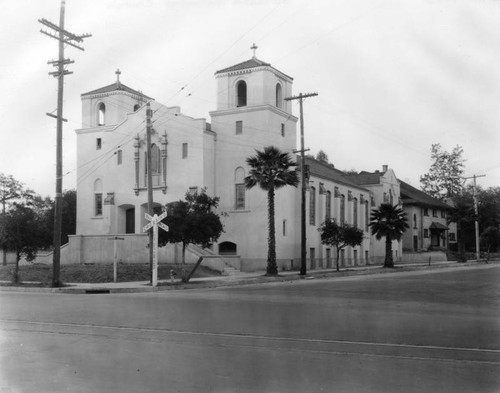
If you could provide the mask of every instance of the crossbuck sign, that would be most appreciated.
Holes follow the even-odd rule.
[[[158,226],[167,232],[169,231],[169,227],[161,222],[167,215],[167,212],[164,212],[159,216],[155,214],[152,216],[146,213],[145,218],[150,222],[143,227],[143,232],[147,232],[149,229],[153,228],[153,259],[152,286],[155,287],[157,286],[158,276]]]

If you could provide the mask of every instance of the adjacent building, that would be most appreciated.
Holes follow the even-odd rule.
[[[400,195],[400,184],[393,170],[388,167],[388,165],[383,165],[381,170],[376,170],[372,172],[364,171],[357,173],[350,173],[345,175],[346,178],[355,183],[366,188],[370,193],[371,201],[371,205],[375,208],[379,207],[382,203],[389,203],[393,205],[401,204]],[[375,236],[371,235],[370,241],[371,251],[373,255],[373,263],[383,263],[385,256],[385,239],[377,240]],[[403,251],[403,246],[402,241],[393,240],[392,248],[394,261],[399,263],[402,259]]]
[[[443,251],[448,251],[450,243],[456,243],[456,223],[448,223],[448,217],[453,207],[438,199],[434,198],[404,182],[400,180],[401,190],[401,197],[405,212],[407,213],[409,228],[403,235],[403,248],[408,252]]]

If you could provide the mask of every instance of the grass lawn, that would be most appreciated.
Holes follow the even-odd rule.
[[[98,283],[113,282],[113,264],[83,264],[81,265],[61,265],[60,274],[60,279],[66,283]],[[117,267],[117,279],[120,282],[135,281],[146,281],[150,280],[149,264],[127,264],[119,263]],[[51,283],[52,279],[52,266],[43,264],[32,264],[19,267],[19,273],[20,281],[28,281],[46,283]],[[162,280],[170,278],[170,269],[174,270],[178,278],[182,277],[182,270],[185,269],[187,275],[195,265],[164,264],[160,264],[158,268],[158,279]],[[14,266],[10,264],[6,266],[0,266],[0,281],[12,281]],[[199,266],[193,277],[207,277],[220,275],[220,273],[203,266]]]

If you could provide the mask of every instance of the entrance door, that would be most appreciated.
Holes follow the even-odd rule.
[[[418,236],[414,235],[416,236],[413,236],[413,247],[414,251],[417,251],[418,249]]]
[[[135,233],[135,208],[131,208],[126,210],[126,226],[125,224],[126,233]]]
[[[431,231],[431,246],[434,247],[440,247],[440,232],[436,231]]]
[[[310,248],[310,262],[311,270],[312,270],[316,268],[315,253],[315,248]]]
[[[332,249],[328,248],[326,250],[326,266],[327,268],[331,268],[332,267],[331,258],[331,250]]]

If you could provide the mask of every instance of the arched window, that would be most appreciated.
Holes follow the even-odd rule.
[[[353,220],[352,224],[357,227],[358,223],[358,200],[357,198],[353,198]]]
[[[345,221],[345,195],[342,194],[340,197],[340,222],[342,225]]]
[[[102,216],[102,211],[103,201],[102,197],[103,193],[102,181],[100,179],[96,179],[94,183],[94,215],[97,216]]]
[[[325,214],[325,219],[327,220],[331,218],[331,192],[327,190],[326,195]]]
[[[235,171],[235,210],[241,210],[245,209],[245,191],[246,191],[244,179],[245,177],[245,172],[242,167],[238,167]]]
[[[101,102],[98,107],[98,125],[100,126],[105,125],[105,115],[106,109],[105,104]]]
[[[237,107],[242,107],[247,105],[247,86],[245,81],[239,81],[237,84],[237,89],[236,87],[237,93]]]
[[[152,174],[159,174],[161,171],[161,158],[160,151],[159,147],[155,144],[151,144],[151,166]]]
[[[219,255],[236,255],[237,253],[237,246],[236,244],[232,242],[227,241],[219,244]]]
[[[315,216],[316,210],[316,191],[315,187],[310,187],[310,225],[315,225],[315,220],[316,214]]]
[[[281,84],[277,83],[276,86],[276,107],[281,108],[282,108],[282,89]]]
[[[368,201],[365,201],[365,229],[368,233],[369,229],[370,217],[369,205]]]

